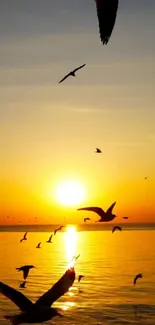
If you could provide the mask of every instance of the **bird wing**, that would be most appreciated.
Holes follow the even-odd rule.
[[[115,201],[111,206],[107,209],[106,214],[112,214],[112,211],[116,203]]]
[[[81,208],[77,209],[78,211],[83,210],[88,211],[92,211],[98,214],[98,215],[103,217],[103,216],[105,213],[102,208],[98,207],[84,207],[86,208]]]
[[[87,64],[84,64],[78,67],[73,70],[74,73],[85,66]]]
[[[29,269],[24,269],[23,271],[23,275],[24,279],[26,279],[28,275],[29,271]]]
[[[37,306],[41,306],[50,307],[53,303],[55,301],[67,292],[71,286],[72,286],[75,279],[75,272],[74,268],[70,268],[72,269],[68,269],[60,279],[55,283],[51,289],[50,289],[37,300],[36,303]]]
[[[53,236],[52,234],[49,238],[50,242]]]
[[[65,78],[62,78],[59,82],[59,83],[63,82],[66,78],[70,76],[71,73],[68,73],[68,74],[63,77]]]
[[[97,13],[99,26],[100,37],[103,44],[107,44],[109,40],[113,30],[115,23],[117,13],[118,5],[118,0],[95,0],[96,4]]]
[[[33,306],[33,303],[26,297],[20,292],[9,286],[1,282],[0,283],[0,293],[2,294],[13,302],[21,311],[25,312]]]
[[[25,239],[27,235],[27,231],[24,235],[24,237]]]
[[[138,277],[137,275],[134,279],[134,285],[135,285],[138,278]]]

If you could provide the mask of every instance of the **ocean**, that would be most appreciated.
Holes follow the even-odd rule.
[[[60,318],[56,317],[46,324],[74,325],[87,324],[91,325],[104,324],[143,324],[148,325],[155,324],[155,227],[147,225],[136,226],[130,225],[122,226],[122,231],[117,231],[112,234],[112,225],[108,224],[108,228],[105,229],[99,225],[91,226],[83,226],[69,225],[54,236],[52,244],[46,243],[55,226],[26,226],[0,227],[0,280],[25,294],[29,298],[34,301],[51,287],[64,273],[73,256],[80,255],[75,263],[76,279],[72,288],[62,297],[53,304],[60,312],[64,317]],[[2,316],[17,314],[19,310],[12,302],[0,294],[0,325],[10,324]],[[26,288],[20,290],[19,285],[23,280],[22,273],[16,271],[16,267],[32,263],[36,268],[30,270],[29,275],[27,279]],[[134,287],[133,280],[137,273],[142,273],[143,278],[139,279]],[[20,243],[20,239],[22,238],[25,231],[28,231],[27,241]],[[77,279],[80,274],[85,275],[79,283]],[[41,249],[36,249],[37,242],[41,242]]]

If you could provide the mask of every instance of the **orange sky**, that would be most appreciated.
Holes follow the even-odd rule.
[[[2,51],[0,61],[0,144],[1,151],[0,166],[0,224],[23,223],[21,224],[38,223],[42,224],[51,223],[72,222],[81,223],[88,213],[76,212],[77,207],[90,206],[100,206],[105,210],[116,200],[115,212],[121,219],[125,214],[130,217],[129,222],[155,222],[155,206],[154,202],[155,180],[155,95],[154,91],[155,79],[155,39],[154,32],[155,26],[154,17],[155,3],[151,3],[150,7],[143,1],[139,10],[132,0],[130,4],[126,1],[120,6],[115,28],[110,41],[107,46],[102,46],[99,37],[95,7],[91,1],[81,11],[80,0],[78,9],[73,7],[71,0],[66,0],[67,11],[60,7],[58,3],[53,4],[54,8],[54,15],[52,4],[48,2],[43,11],[27,0],[26,7],[18,6],[17,10],[10,9],[8,18],[8,8],[4,6],[3,19],[0,23],[0,46]],[[64,182],[68,183],[70,179],[78,181],[86,193],[83,201],[70,207],[63,206],[56,198],[56,188]],[[64,75],[75,67],[86,62],[85,67],[77,73],[77,77],[68,79],[62,84],[57,83]],[[95,147],[101,148],[102,154],[94,154]],[[91,217],[95,222],[98,217],[91,213]],[[75,17],[75,21],[70,21],[70,16]]]

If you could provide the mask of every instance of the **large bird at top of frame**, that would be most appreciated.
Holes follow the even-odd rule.
[[[1,282],[0,283],[0,293],[9,299],[20,309],[21,313],[16,315],[9,315],[3,317],[10,321],[13,325],[17,325],[27,323],[42,323],[52,319],[53,317],[58,316],[62,316],[55,308],[51,308],[51,306],[55,301],[66,293],[73,284],[75,279],[75,272],[74,268],[69,268],[64,274],[53,286],[53,287],[46,292],[41,296],[39,298],[35,303],[31,302],[27,297],[20,292],[9,286]]]
[[[95,0],[97,12],[99,27],[100,37],[103,44],[107,44],[111,36],[115,23],[118,7],[118,0]]]
[[[76,209],[79,211],[82,210],[88,211],[92,211],[96,213],[100,216],[100,219],[97,221],[95,222],[107,222],[111,221],[116,217],[117,217],[116,215],[112,213],[112,211],[116,203],[115,201],[107,210],[106,213],[102,208],[98,207],[88,207]]]

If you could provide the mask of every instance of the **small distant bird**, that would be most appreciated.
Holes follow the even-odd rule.
[[[84,222],[91,220],[91,219],[87,217],[88,218],[84,218]]]
[[[53,235],[53,233],[46,242],[48,243],[52,243],[52,240],[51,242]]]
[[[98,148],[96,148],[95,151],[95,153],[102,153],[102,151]]]
[[[96,213],[100,216],[100,219],[97,221],[95,222],[108,222],[113,220],[116,216],[115,214],[112,214],[112,211],[116,203],[115,201],[107,210],[105,213],[104,210],[102,208],[98,207],[88,207],[76,209],[79,211],[82,210],[88,211],[92,211]]]
[[[85,66],[87,64],[84,64],[80,66],[75,69],[67,74],[64,78],[59,81],[59,83],[63,82],[64,80],[70,76],[76,77],[75,76],[76,71],[77,71]]]
[[[12,325],[16,325],[28,323],[43,323],[51,319],[56,316],[63,316],[55,308],[51,308],[51,305],[58,299],[66,293],[73,284],[75,279],[75,272],[74,268],[69,268],[64,274],[48,291],[41,296],[39,298],[34,304],[24,295],[20,292],[9,286],[1,282],[0,283],[0,293],[9,299],[21,310],[21,314],[11,315],[7,315],[3,317],[6,319],[11,321]]]
[[[20,241],[20,242],[28,240],[27,239],[27,232],[26,232],[23,237]]]
[[[79,275],[78,278],[78,282],[80,282],[80,281],[84,276],[83,275]]]
[[[22,271],[23,271],[23,275],[24,281],[26,279],[29,273],[29,271],[31,268],[35,268],[35,266],[31,265],[27,265],[23,266],[19,267],[21,268],[17,268],[15,269],[19,271],[17,272]]]
[[[118,226],[114,226],[112,230],[112,234],[113,233],[117,230],[122,231],[122,228]]]
[[[128,219],[128,216],[124,216],[126,217],[123,217],[123,219]]]
[[[25,287],[26,281],[22,282],[19,286],[21,288],[27,288]]]
[[[39,242],[36,247],[37,248],[41,248],[40,245],[41,247],[41,242]]]
[[[141,273],[137,275],[136,275],[133,282],[134,284],[135,285],[138,279],[138,278],[142,278],[143,277]]]
[[[100,37],[103,44],[107,44],[111,36],[115,23],[117,13],[118,5],[118,0],[95,0],[96,4],[97,13],[99,26]]]
[[[145,177],[145,181],[147,178],[149,177]]]
[[[63,227],[66,227],[62,225],[61,226],[55,229],[54,231],[54,235],[56,235],[57,231],[61,230]]]

